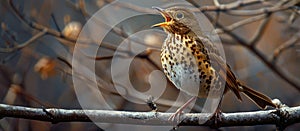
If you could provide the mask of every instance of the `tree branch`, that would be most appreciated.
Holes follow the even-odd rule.
[[[32,43],[43,36],[47,33],[47,29],[43,29],[42,31],[33,36],[28,40],[25,42],[21,44],[14,44],[16,45],[15,47],[7,48],[0,48],[0,53],[7,53],[12,52],[14,51],[25,47]]]
[[[227,4],[221,4],[215,0],[214,1],[214,5],[208,6],[204,6],[200,8],[200,10],[207,11],[226,11],[236,9],[241,7],[244,6],[255,4],[260,4],[263,2],[260,0],[249,0],[237,1]]]
[[[66,109],[48,108],[50,109],[34,108],[8,105],[4,104],[0,104],[0,117],[8,117],[21,118],[33,120],[37,120],[55,123],[62,122],[73,122],[77,121],[84,122],[91,122],[90,118],[97,122],[107,123],[126,124],[149,125],[165,126],[175,124],[168,120],[168,119],[172,113],[152,112],[137,112],[121,111],[99,110],[90,110],[70,109]],[[209,116],[209,114],[199,113],[186,113],[180,116],[182,121],[178,126],[205,126],[216,127],[239,126],[264,125],[277,125],[277,127],[285,127],[292,124],[300,122],[300,106],[296,107],[286,107],[274,110],[258,111],[249,112],[229,113],[222,113],[220,121],[216,121],[213,119],[208,120],[205,124],[199,124],[198,121],[202,121],[206,120]]]
[[[257,9],[251,10],[247,10],[241,9],[243,10],[237,10],[237,8],[243,7],[247,5],[255,4],[260,3],[265,4],[259,0],[247,0],[245,1],[239,1],[233,2],[229,4],[221,4],[217,6],[216,5],[212,6],[206,6],[200,7],[200,9],[202,12],[207,11],[221,11],[227,13],[231,15],[242,16],[247,16],[258,15],[275,12],[291,9],[294,9],[294,4],[282,5],[288,0],[283,0],[283,2],[279,2],[279,3],[273,6],[269,7],[265,7]],[[195,11],[197,11],[196,9]]]
[[[247,24],[249,24],[262,19],[266,18],[268,16],[265,14],[261,15],[254,16],[246,19],[244,19],[242,20],[234,23],[228,26],[224,26],[224,28],[228,31],[232,31]],[[219,34],[224,33],[223,29],[222,28],[218,28],[217,30],[216,28],[216,32]]]
[[[271,60],[273,64],[276,64],[276,62],[278,58],[280,55],[281,54],[288,49],[294,47],[299,39],[300,39],[300,32],[295,34],[294,33],[293,37],[292,37],[281,45],[274,51],[273,55],[272,60]]]

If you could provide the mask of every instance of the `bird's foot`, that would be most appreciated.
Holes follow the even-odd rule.
[[[187,107],[188,107],[189,104],[197,98],[197,96],[196,98],[195,96],[191,98],[178,109],[177,110],[175,113],[170,116],[168,120],[171,121],[175,122],[174,121],[177,116],[178,118],[177,119],[177,123],[181,122],[180,121],[180,115],[183,114],[183,110]]]
[[[168,121],[170,121],[174,122],[177,116],[176,124],[177,123],[181,122],[180,121],[180,117],[182,113],[183,114],[184,113],[182,108],[180,108],[168,118]]]
[[[216,110],[212,117],[211,116],[211,120],[214,122],[213,126],[214,124],[213,128],[218,128],[219,126],[219,124],[222,120],[222,114],[223,116],[221,109],[217,108],[219,109],[216,109]]]

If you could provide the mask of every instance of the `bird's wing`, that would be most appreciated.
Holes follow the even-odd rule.
[[[237,80],[235,76],[231,70],[230,66],[223,61],[220,57],[213,53],[211,53],[210,52],[209,57],[211,61],[212,65],[220,75],[220,78],[221,76],[222,80],[226,80],[226,88],[228,88],[232,91],[233,91],[235,95],[236,95],[239,100],[243,100],[242,99],[239,92],[239,86]]]
[[[207,48],[208,54],[208,56],[210,60],[212,66],[217,72],[222,80],[225,81],[226,79],[226,82],[225,87],[229,89],[234,92],[234,93],[237,97],[239,100],[243,100],[242,99],[239,92],[239,85],[237,80],[233,72],[232,72],[230,67],[220,55],[218,51],[210,41],[208,38],[203,38],[205,37],[201,38],[200,39],[202,43],[203,43],[205,48]]]
[[[221,79],[225,81],[226,79],[226,83],[225,88],[229,89],[234,92],[234,93],[240,101],[242,99],[240,95],[240,92],[242,92],[256,104],[262,109],[264,109],[268,106],[271,106],[277,108],[277,105],[272,102],[272,99],[262,93],[259,92],[249,87],[237,80],[230,67],[221,56],[217,53],[216,54],[217,51],[213,44],[208,40],[202,40],[202,41],[205,47],[208,51],[208,56],[210,60],[211,64],[212,67],[218,72]]]

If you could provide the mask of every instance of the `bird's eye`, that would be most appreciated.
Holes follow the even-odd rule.
[[[176,18],[179,19],[180,19],[184,18],[184,14],[180,12],[176,14]]]

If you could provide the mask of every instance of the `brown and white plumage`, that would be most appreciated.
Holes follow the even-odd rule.
[[[176,7],[172,7],[164,10],[157,8],[165,19],[166,21],[155,25],[163,28],[168,35],[162,47],[161,54],[161,60],[164,72],[168,78],[176,87],[190,95],[200,97],[207,97],[210,90],[214,88],[218,88],[222,85],[222,81],[225,82],[225,89],[224,93],[228,92],[229,90],[233,92],[239,100],[242,100],[240,93],[243,93],[261,108],[264,109],[268,106],[276,107],[276,106],[269,97],[241,83],[236,77],[229,66],[222,57],[212,42],[203,35],[193,13],[187,9]],[[198,92],[194,92],[199,87],[187,88],[181,84],[187,81],[195,81],[200,87]]]
[[[163,45],[161,52],[161,60],[164,72],[168,78],[172,81],[175,86],[190,95],[204,98],[207,97],[211,87],[211,85],[216,86],[218,85],[216,78],[218,77],[214,69],[211,65],[210,61],[207,54],[208,52],[204,47],[204,45],[188,35],[169,34]],[[188,82],[185,86],[184,82]],[[193,86],[199,86],[201,87],[192,87]],[[195,82],[195,84],[191,83]]]

